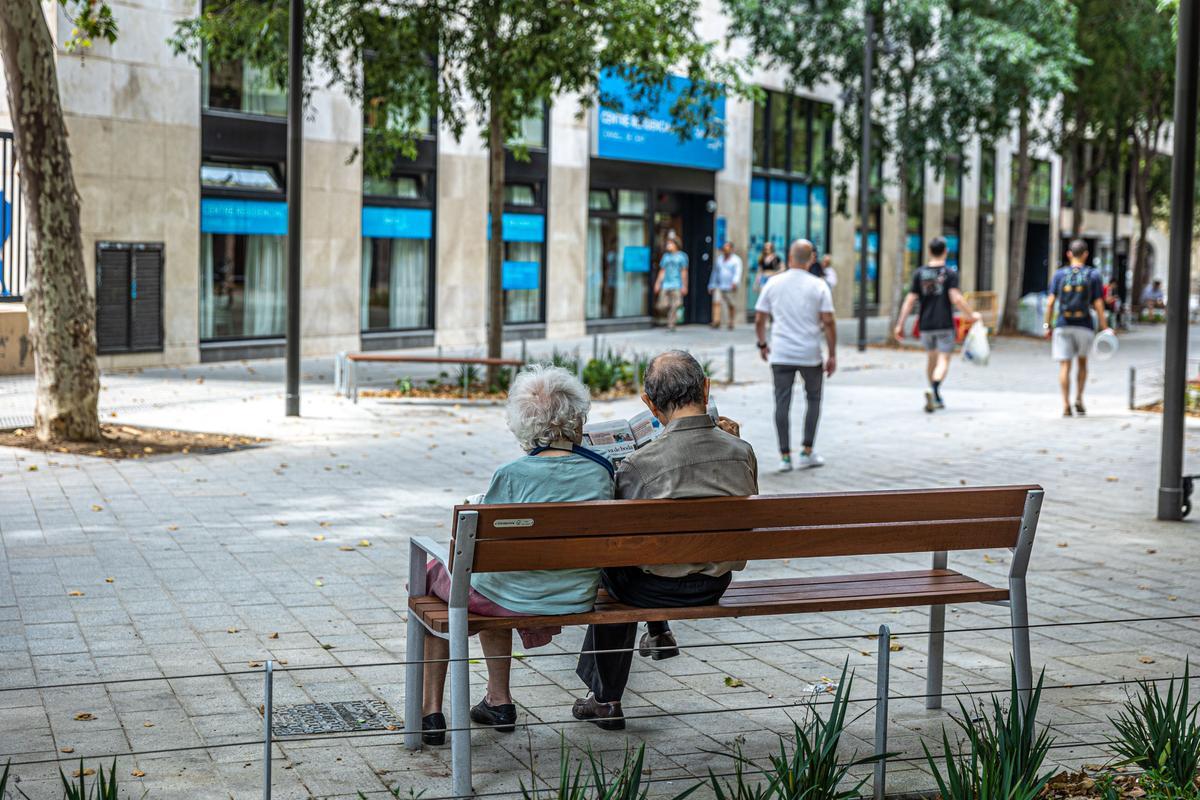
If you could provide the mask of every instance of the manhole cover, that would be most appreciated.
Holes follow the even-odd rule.
[[[316,703],[275,707],[272,716],[272,731],[275,736],[283,736],[380,730],[400,730],[404,724],[382,700],[356,701]]]

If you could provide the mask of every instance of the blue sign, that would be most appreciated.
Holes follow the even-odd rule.
[[[3,247],[12,233],[12,203],[6,199],[4,193],[0,190],[0,297],[6,297],[11,296],[11,292],[7,286],[5,279],[3,257]]]
[[[201,231],[207,233],[272,235],[287,235],[287,206],[286,202],[214,198],[202,198],[201,211]]]
[[[691,81],[674,75],[649,98],[638,98],[638,89],[623,78],[613,69],[602,71],[599,83],[601,104],[597,111],[597,157],[689,167],[716,171],[724,168],[724,137],[707,138],[702,127],[684,133],[682,140],[677,129],[677,123],[670,110],[680,96],[690,89]],[[712,112],[718,123],[725,120],[725,101],[723,96],[713,101]]]
[[[921,249],[921,236],[918,234],[913,234],[909,233],[907,237],[907,243],[906,245],[908,252],[920,254]]]
[[[505,260],[502,264],[502,289],[506,291],[513,290],[536,290],[540,287],[541,267],[540,263],[536,261],[511,261]]]
[[[874,231],[868,232],[868,244],[869,252],[878,252],[878,233]],[[856,252],[859,252],[861,248],[861,232],[855,232],[855,243],[854,247]]]
[[[716,222],[716,242],[718,248],[723,247],[727,240],[727,219],[723,216],[718,216]]]
[[[651,264],[651,248],[647,246],[626,246],[623,251],[623,271],[629,273],[646,273],[650,272]]]
[[[362,236],[374,238],[427,239],[432,238],[432,213],[431,209],[369,206],[363,206],[362,211]]]
[[[545,237],[545,217],[541,214],[515,213],[504,213],[502,219],[502,240],[508,242],[543,242]],[[491,229],[491,217],[489,213],[487,228],[487,237],[490,241]]]

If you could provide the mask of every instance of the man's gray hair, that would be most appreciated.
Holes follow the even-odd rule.
[[[575,376],[565,369],[556,366],[534,365],[519,373],[510,387],[506,409],[506,423],[525,452],[561,440],[579,443],[590,407],[590,397],[587,389]]]
[[[800,238],[793,241],[789,249],[789,261],[795,263],[800,266],[807,266],[815,251],[813,243],[806,239]]]
[[[644,379],[644,389],[647,396],[661,412],[668,413],[687,405],[700,405],[705,402],[704,387],[706,376],[702,367],[692,355],[682,350],[670,350],[655,356],[648,365]]]

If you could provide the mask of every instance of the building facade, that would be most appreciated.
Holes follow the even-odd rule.
[[[741,301],[749,315],[758,288],[757,258],[765,241],[784,252],[788,240],[803,236],[834,258],[837,316],[856,314],[858,250],[866,241],[868,314],[887,318],[931,237],[945,236],[965,290],[1005,295],[1013,144],[982,150],[977,144],[940,170],[928,164],[915,171],[907,220],[898,220],[889,160],[877,164],[884,200],[870,213],[864,237],[853,187],[841,203],[824,167],[837,138],[838,87],[790,88],[787,75],[762,69],[749,77],[767,93],[763,105],[729,96],[715,109],[726,123],[723,138],[677,137],[666,110],[678,83],[666,89],[662,106],[641,116],[617,75],[600,75],[604,90],[623,102],[579,116],[577,99],[564,96],[521,126],[522,158],[507,154],[503,244],[506,336],[563,337],[653,325],[652,285],[664,240],[674,234],[692,262],[686,321],[710,320],[706,283],[718,244],[729,238],[746,263]],[[189,3],[151,1],[114,5],[122,35],[79,56],[60,49],[71,27],[59,10],[49,22],[60,46],[59,78],[81,201],[86,265],[96,297],[98,336],[104,367],[173,364],[280,355],[283,350],[286,267],[286,97],[258,72],[244,64],[192,65],[165,44],[176,23],[199,10]],[[302,350],[305,355],[426,345],[480,347],[485,340],[488,164],[483,134],[470,126],[460,139],[432,120],[413,158],[398,158],[388,178],[365,177],[358,153],[373,121],[337,90],[316,89],[304,131]],[[1059,255],[1061,163],[1054,152],[1038,152],[1031,201],[1025,292],[1043,290]],[[705,3],[704,31],[716,39],[725,31],[717,3]],[[6,109],[0,108],[0,129],[10,129]]]

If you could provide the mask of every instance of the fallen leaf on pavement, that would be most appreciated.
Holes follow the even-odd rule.
[[[270,639],[274,640],[279,638],[279,633],[277,632],[273,632],[267,637]]]
[[[173,532],[178,530],[180,526],[176,525],[169,525],[165,530]]]
[[[1158,550],[1151,548],[1150,548],[1146,550],[1147,555],[1148,554],[1156,554]]]
[[[1070,545],[1066,542],[1059,542],[1058,544],[1057,542],[1057,547],[1062,548],[1066,548]]]
[[[110,584],[114,583],[115,578],[111,577],[106,577],[105,580],[106,583]]]
[[[79,712],[74,715],[74,720],[79,721],[91,721],[96,719],[95,715],[89,712]]]
[[[1116,476],[1107,476],[1105,480],[1108,482],[1118,482],[1119,478]]]
[[[103,510],[103,507],[99,505],[95,504],[91,505],[91,510],[94,512],[99,512]]]
[[[1173,595],[1169,595],[1167,599],[1173,602],[1178,600],[1178,597]]]
[[[274,520],[274,523],[276,526],[285,527],[288,525],[288,522],[281,520]]]
[[[320,588],[324,586],[325,585],[323,580],[318,579],[314,582],[316,587]]]
[[[38,471],[38,467],[36,465],[32,465],[27,468],[27,471],[31,472],[35,472]]]
[[[89,777],[95,774],[95,770],[92,768],[84,768],[82,771],[78,770],[73,771],[73,777],[77,778],[82,777]]]
[[[370,541],[366,539],[363,539],[358,542],[359,547],[370,547],[371,545]]]
[[[335,648],[335,645],[324,643],[322,644],[321,645],[322,649],[327,650],[331,650]]]
[[[74,748],[70,746],[65,746],[60,748],[60,752],[67,754],[74,752]]]
[[[1138,660],[1144,664],[1151,664],[1155,663],[1155,659],[1151,657],[1147,656],[1141,656]]]
[[[141,770],[136,769],[131,771],[131,776],[136,778],[140,778],[144,777],[146,773]]]
[[[235,634],[239,632],[239,629],[235,627],[231,627],[227,628],[227,633],[231,634]]]
[[[325,540],[325,536],[323,534],[319,534],[315,536],[314,535],[313,540],[318,542],[323,541]]]
[[[263,666],[262,662],[256,661],[249,661],[248,664],[250,668],[259,668]]]
[[[890,644],[889,649],[892,652],[898,652],[904,649],[902,644],[896,643],[894,642]]]
[[[328,521],[321,521],[320,523],[319,521],[319,526],[323,528],[327,528],[331,526],[331,523]]]
[[[725,685],[728,687],[735,688],[742,687],[746,684],[740,679],[729,676],[726,676],[724,680]]]
[[[347,552],[351,552],[357,549],[353,546],[347,545],[343,545],[338,547],[339,551]]]
[[[147,721],[143,723],[143,727],[146,728],[151,728],[155,727],[154,723]]]
[[[68,597],[80,597],[84,596],[84,592],[77,590],[72,590],[67,593]]]

